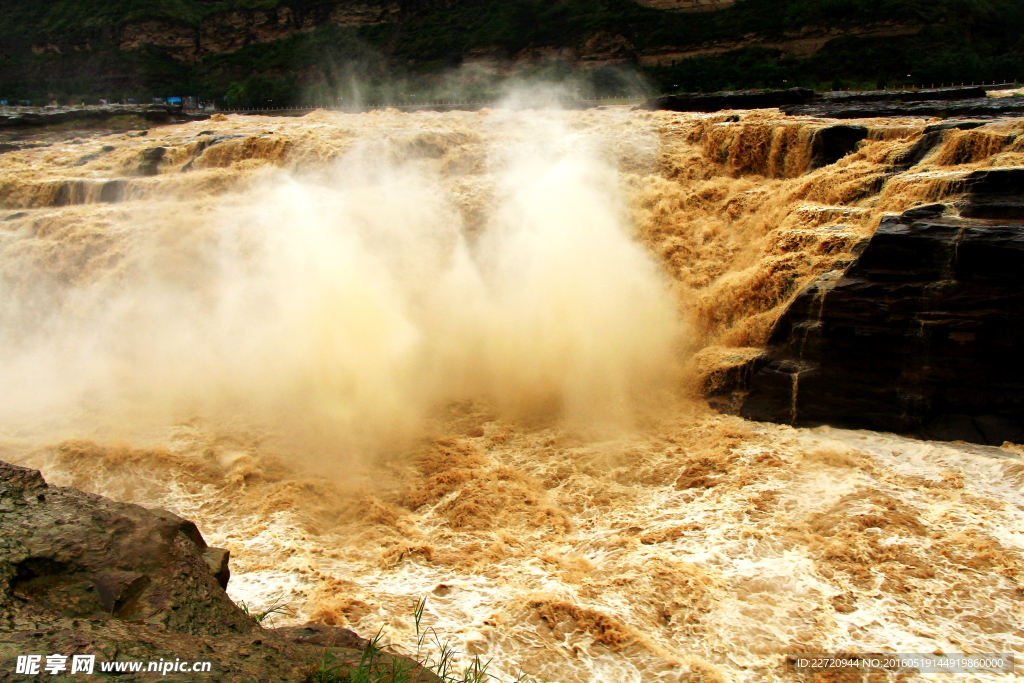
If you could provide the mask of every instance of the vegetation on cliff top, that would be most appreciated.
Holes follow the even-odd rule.
[[[565,47],[584,53],[593,39],[620,35],[626,44],[610,57],[643,74],[656,89],[666,91],[804,85],[815,87],[944,83],[1017,79],[1024,73],[1024,6],[1016,0],[743,0],[724,10],[693,14],[655,10],[628,0],[559,0],[550,4],[528,0],[398,0],[394,20],[381,24],[340,27],[327,22],[331,9],[356,4],[347,0],[105,0],[34,3],[0,0],[0,98],[37,98],[47,96],[123,96],[128,93],[189,94],[207,98],[225,96],[234,83],[234,101],[249,106],[331,99],[345,83],[357,81],[379,94],[381,84],[401,82],[403,89],[427,92],[437,75],[475,56],[527,59]],[[152,46],[127,52],[117,49],[119,32],[128,24],[150,19],[188,31],[223,13],[276,12],[285,8],[296,18],[318,28],[266,43],[253,42],[234,52],[207,55],[196,64],[176,59],[168,49]],[[795,37],[809,29],[833,29],[839,34],[816,53],[801,59],[757,43]],[[694,57],[663,66],[640,66],[639,54],[680,51],[706,44],[737,44],[735,51]],[[616,94],[624,85],[606,69],[589,72],[584,80],[596,95]],[[859,30],[884,25],[924,27],[917,35],[874,37],[856,35]],[[494,85],[485,78],[478,90]]]

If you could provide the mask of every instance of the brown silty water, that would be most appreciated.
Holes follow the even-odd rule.
[[[416,653],[413,605],[427,596],[423,625],[458,649],[463,665],[478,654],[502,681],[522,671],[542,681],[803,681],[785,666],[786,652],[1023,652],[1024,472],[1020,449],[918,441],[880,433],[753,423],[709,409],[695,392],[719,361],[754,354],[787,304],[814,277],[845,266],[885,213],[950,196],[965,173],[976,168],[1024,165],[1021,121],[995,121],[972,131],[947,131],[936,150],[911,170],[893,177],[891,166],[922,135],[922,120],[876,120],[857,150],[834,165],[813,170],[812,137],[826,122],[763,112],[703,115],[609,109],[574,112],[494,109],[471,113],[317,112],[298,118],[228,116],[151,130],[147,136],[54,133],[50,144],[0,157],[0,331],[5,351],[0,363],[0,458],[41,468],[49,481],[173,511],[197,522],[209,542],[232,550],[231,597],[256,608],[284,605],[277,625],[316,619],[382,638],[399,652]],[[977,672],[954,680],[1007,681],[1006,675]],[[141,176],[146,148],[167,149]]]

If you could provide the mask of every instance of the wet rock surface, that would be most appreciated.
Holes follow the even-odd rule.
[[[996,220],[1006,220],[1017,221],[1024,220],[1024,168],[977,170],[966,177],[964,184],[967,194],[956,205],[960,217]]]
[[[163,147],[154,147],[143,150],[141,156],[141,161],[137,170],[138,175],[149,176],[158,175],[160,163],[166,153],[167,148]]]
[[[818,98],[821,103],[834,104],[845,104],[857,102],[882,102],[901,103],[931,101],[958,100],[985,98],[988,90],[983,86],[970,86],[968,87],[933,88],[914,90],[838,91],[823,93]]]
[[[921,138],[895,160],[894,171],[903,172],[919,163],[943,142],[945,132],[949,130],[972,130],[985,125],[986,121],[958,121],[926,126]]]
[[[116,502],[74,489],[49,486],[37,471],[0,462],[0,662],[0,681],[48,679],[53,676],[42,670],[35,676],[14,673],[17,656],[58,654],[71,655],[95,655],[97,679],[116,676],[119,680],[151,680],[154,673],[104,673],[100,662],[207,661],[213,665],[201,678],[212,681],[261,680],[302,681],[308,678],[311,666],[322,660],[324,647],[330,647],[334,663],[342,666],[358,660],[367,642],[345,629],[316,624],[280,629],[265,629],[232,602],[225,592],[228,552],[207,546],[195,525],[169,512]],[[162,680],[195,680],[195,675],[170,672]],[[437,680],[423,675],[420,680]]]
[[[907,116],[1002,116],[1024,113],[1024,101],[1020,98],[988,98],[984,86],[894,91],[832,92],[819,94],[807,88],[793,88],[782,90],[758,90],[712,93],[686,93],[651,98],[640,108],[688,112],[713,112],[727,110],[778,108],[788,115],[844,119]]]
[[[116,147],[109,145],[104,145],[100,151],[93,153],[84,155],[74,162],[73,166],[83,166],[93,161],[102,157],[103,155],[115,150]]]
[[[784,90],[760,90],[727,92],[708,94],[692,93],[664,96],[650,99],[642,108],[687,112],[712,112],[731,109],[754,109],[773,108],[791,105],[807,104],[815,100],[815,91],[805,88],[792,88]]]
[[[980,170],[964,179],[966,194],[958,206],[926,205],[884,220],[859,257],[845,273],[832,273],[805,287],[776,325],[766,353],[759,361],[740,414],[750,419],[797,424],[830,424],[997,445],[1024,437],[1024,360],[1020,354],[1024,323],[1024,213],[1016,210],[1024,193],[1024,168]],[[999,220],[973,218],[987,212]]]
[[[184,172],[192,170],[194,165],[194,161],[200,157],[204,151],[211,147],[229,140],[241,138],[245,136],[235,134],[223,135],[212,135],[213,131],[202,131],[197,136],[197,141],[191,159],[180,169]]]
[[[816,130],[812,144],[812,167],[817,168],[834,163],[856,149],[858,143],[868,137],[869,130],[866,126],[844,125],[838,125]]]
[[[208,119],[208,114],[192,112],[185,113],[180,107],[164,105],[133,106],[129,105],[111,105],[107,106],[89,106],[77,108],[68,108],[19,111],[8,114],[0,114],[0,129],[11,129],[56,126],[71,123],[83,127],[91,124],[100,125],[116,117],[137,117],[150,124],[170,123]]]
[[[957,100],[934,100],[911,102],[872,101],[866,102],[835,102],[825,101],[808,104],[786,105],[779,107],[786,115],[842,119],[876,118],[882,117],[992,117],[1024,115],[1024,98],[1011,97],[993,98],[980,98]]]
[[[49,143],[24,143],[0,142],[0,153],[19,151],[27,149],[50,146]]]

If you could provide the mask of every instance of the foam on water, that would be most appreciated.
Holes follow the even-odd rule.
[[[812,171],[809,141],[822,123],[761,112],[729,117],[611,110],[314,114],[299,119],[236,117],[158,129],[78,167],[74,162],[110,137],[5,154],[0,165],[0,201],[15,217],[0,224],[0,383],[0,458],[39,467],[49,481],[176,512],[196,522],[210,543],[232,550],[231,596],[256,611],[283,604],[275,625],[318,619],[382,638],[401,653],[437,652],[432,638],[418,648],[412,616],[417,599],[427,596],[424,626],[507,681],[521,669],[542,681],[797,681],[784,665],[785,653],[838,651],[1023,652],[1024,470],[1019,449],[927,442],[870,432],[757,424],[714,412],[693,396],[722,359],[752,353],[803,283],[846,263],[883,214],[954,192],[954,179],[975,168],[1021,164],[1021,151],[1003,138],[1022,124],[994,122],[970,139],[954,134],[916,169],[873,193],[884,167],[921,137],[922,122],[887,122],[854,153],[830,166]],[[124,179],[126,201],[108,205],[66,183]],[[169,147],[156,177],[132,176],[144,146]],[[202,149],[195,140],[204,129],[234,136]],[[959,680],[1011,680],[1006,674],[972,674]]]

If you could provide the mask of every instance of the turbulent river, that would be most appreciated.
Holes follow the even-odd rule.
[[[838,163],[817,167],[812,141],[821,121],[761,113],[681,114],[610,107],[581,111],[498,108],[476,112],[315,112],[296,119],[231,115],[137,133],[95,130],[40,133],[37,146],[0,156],[0,459],[41,468],[48,481],[174,512],[196,522],[208,541],[232,551],[231,597],[258,611],[276,605],[275,625],[318,620],[381,638],[398,652],[416,653],[414,607],[425,596],[429,652],[448,641],[464,663],[478,655],[502,681],[523,673],[550,683],[803,680],[787,668],[785,654],[801,652],[1024,652],[1024,449],[922,441],[874,432],[755,423],[710,409],[697,390],[720,361],[756,354],[785,305],[814,277],[847,264],[884,215],[945,196],[968,169],[1024,165],[1024,125],[1018,120],[947,132],[939,148],[911,170],[890,179],[892,162],[921,138],[926,121],[870,120],[870,137]],[[1012,673],[901,677],[1001,682]]]

